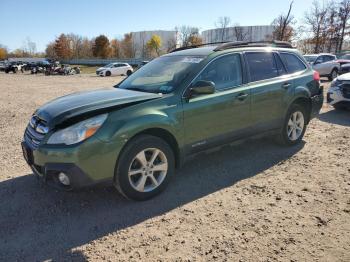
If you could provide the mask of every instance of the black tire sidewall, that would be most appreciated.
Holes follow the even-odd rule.
[[[131,70],[128,70],[126,74],[128,76],[130,76],[132,74]]]
[[[114,183],[119,192],[129,199],[140,201],[146,200],[151,198],[157,195],[163,191],[166,187],[170,179],[173,175],[175,168],[175,161],[174,154],[170,146],[163,140],[157,137],[152,136],[148,135],[141,135],[136,137],[129,142],[122,151],[116,165],[114,177]],[[138,153],[147,148],[157,148],[161,150],[165,155],[168,161],[168,171],[166,176],[164,180],[160,186],[150,192],[139,192],[134,189],[130,184],[128,174],[129,169],[131,162]]]
[[[281,136],[282,142],[286,145],[293,145],[297,144],[301,142],[305,133],[307,125],[306,120],[307,119],[306,114],[306,110],[301,105],[297,104],[293,104],[289,109],[286,116],[282,130]],[[287,131],[288,123],[289,120],[292,114],[296,112],[297,111],[298,111],[302,112],[304,119],[304,125],[303,130],[301,134],[297,140],[293,141],[289,139]]]
[[[111,72],[109,71],[108,70],[105,74],[105,76],[111,76]]]

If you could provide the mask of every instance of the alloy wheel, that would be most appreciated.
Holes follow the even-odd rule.
[[[128,175],[130,184],[136,191],[141,192],[150,192],[159,187],[164,180],[167,174],[168,170],[168,161],[164,153],[160,149],[154,148],[147,148],[138,153],[133,159],[129,168]]]
[[[305,123],[303,113],[299,111],[295,111],[297,112],[292,113],[287,125],[287,132],[288,138],[292,141],[296,141],[302,135]]]

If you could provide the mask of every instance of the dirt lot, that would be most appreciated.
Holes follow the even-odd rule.
[[[112,188],[99,188],[73,193],[58,192],[42,184],[34,177],[22,158],[20,143],[26,125],[35,108],[55,97],[80,90],[109,87],[118,82],[119,78],[101,78],[91,75],[62,77],[58,76],[6,75],[0,72],[0,140],[0,157],[1,161],[0,180],[0,261],[41,261],[45,260],[66,261],[102,260],[113,261],[121,260],[128,261],[213,260],[226,261],[350,261],[350,112],[337,112],[325,105],[320,116],[311,122],[301,145],[290,148],[281,147],[266,139],[248,141],[242,144],[225,148],[217,152],[196,157],[178,172],[165,193],[147,202],[133,202],[125,200]]]

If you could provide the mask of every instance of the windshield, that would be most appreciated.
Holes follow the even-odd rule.
[[[205,58],[202,56],[165,56],[153,60],[142,67],[133,74],[126,79],[118,86],[119,88],[128,89],[146,92],[163,93],[169,93],[173,91],[186,77],[193,67],[199,63]]]
[[[315,62],[315,61],[317,58],[317,56],[305,55],[304,57],[307,61],[307,62],[311,63]]]
[[[114,64],[113,63],[103,66],[105,68],[110,68],[114,66]]]

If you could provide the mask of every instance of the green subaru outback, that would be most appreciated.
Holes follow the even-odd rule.
[[[138,200],[148,199],[158,194],[166,187],[176,168],[180,167],[188,156],[207,149],[259,134],[277,134],[280,141],[286,145],[294,145],[300,142],[311,118],[318,114],[323,102],[323,90],[320,86],[320,78],[318,73],[312,70],[302,56],[288,44],[282,42],[260,43],[236,42],[217,45],[177,49],[171,53],[155,59],[111,89],[82,92],[60,97],[44,105],[35,111],[25,131],[22,147],[24,156],[34,173],[48,183],[57,187],[68,190],[104,182],[111,182],[127,198]]]

